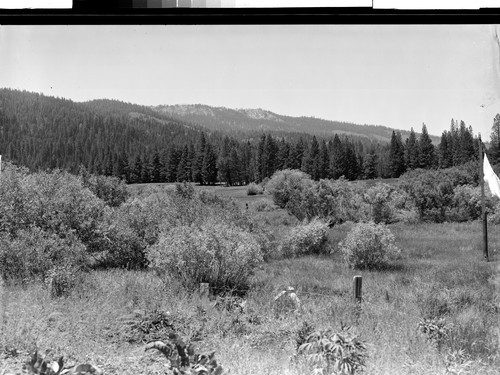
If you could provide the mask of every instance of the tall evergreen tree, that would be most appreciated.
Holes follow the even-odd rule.
[[[325,179],[329,177],[329,156],[328,147],[326,141],[323,139],[320,145],[319,158],[318,157],[319,163],[319,179]]]
[[[131,165],[130,182],[133,183],[139,183],[143,181],[141,181],[142,175],[142,160],[140,156],[141,155],[137,155],[135,159],[133,164]]]
[[[377,176],[377,156],[374,149],[371,149],[369,153],[365,155],[364,164],[364,177],[367,179],[375,179]]]
[[[151,156],[148,154],[144,154],[142,158],[143,161],[141,178],[141,182],[146,183],[152,182],[151,181],[152,163]]]
[[[497,114],[493,121],[492,131],[490,135],[490,142],[489,155],[492,164],[496,164],[500,163],[500,114]]]
[[[196,149],[195,156],[193,157],[192,172],[192,180],[197,183],[202,184],[203,182],[201,171],[202,171],[203,161],[205,153],[206,139],[204,132],[201,132],[199,141],[198,146]]]
[[[410,134],[406,141],[406,147],[405,151],[406,165],[408,169],[415,169],[419,167],[419,147],[417,138],[412,126]]]
[[[425,124],[422,124],[422,132],[418,144],[418,153],[419,167],[427,169],[434,167],[435,163],[435,150],[431,140],[428,134],[427,129]]]
[[[232,145],[231,145],[229,137],[224,137],[224,138],[221,150],[220,150],[217,162],[218,176],[219,181],[225,182],[227,186],[232,186],[233,184],[234,165],[232,165],[231,155],[231,151]]]
[[[177,171],[181,156],[181,151],[176,148],[177,147],[173,147],[169,149],[168,160],[168,166],[166,169],[167,178],[167,182],[174,182],[178,181],[177,176]]]
[[[217,155],[213,149],[213,146],[207,142],[204,155],[201,174],[202,176],[203,184],[214,185],[217,181]]]
[[[292,169],[300,169],[302,165],[302,160],[307,146],[303,138],[301,137],[300,137],[296,144],[291,148],[290,153],[289,168]]]
[[[290,148],[290,144],[283,139],[278,145],[278,152],[276,160],[276,169],[279,170],[283,170],[289,168],[289,160]]]
[[[345,143],[345,151],[344,156],[345,154],[345,177],[349,180],[355,180],[360,177],[361,168],[360,163],[353,144],[346,139],[344,143]]]
[[[276,160],[278,148],[276,142],[272,136],[269,133],[265,138],[265,140],[262,157],[261,166],[261,172],[262,178],[269,177],[273,175],[276,170]]]
[[[152,156],[151,175],[151,181],[156,183],[161,182],[161,175],[162,167],[160,159],[160,155],[158,150],[155,150],[155,151]]]
[[[389,161],[390,167],[391,177],[396,178],[405,172],[405,165],[404,148],[400,132],[396,133],[394,130],[391,136],[389,156]]]
[[[306,152],[303,158],[301,170],[308,174],[315,180],[319,180],[320,174],[319,167],[320,169],[319,160],[319,144],[315,136],[313,136],[310,147]]]
[[[344,145],[336,133],[333,139],[331,148],[332,154],[330,157],[330,166],[331,176],[334,180],[346,175],[346,161],[347,161],[345,152]]]
[[[181,182],[189,181],[191,179],[190,170],[190,166],[189,168],[190,161],[188,160],[189,154],[187,145],[185,145],[179,153],[179,160],[177,165],[176,174],[176,181]]]

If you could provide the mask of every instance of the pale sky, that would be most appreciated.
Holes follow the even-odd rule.
[[[313,116],[326,119],[387,126],[395,128],[420,131],[422,123],[426,123],[430,134],[439,135],[449,127],[451,118],[462,120],[488,141],[494,116],[500,112],[500,53],[494,37],[495,26],[485,25],[372,25],[306,25],[162,26],[0,26],[0,86],[27,90],[79,101],[108,98],[146,105],[171,104],[203,104],[233,108],[264,108],[280,114],[296,116]]]

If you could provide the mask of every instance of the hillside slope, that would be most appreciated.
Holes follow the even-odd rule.
[[[352,123],[326,120],[312,117],[296,117],[281,115],[262,109],[232,109],[221,107],[214,107],[198,104],[193,105],[162,105],[151,108],[158,112],[185,121],[197,124],[213,131],[219,131],[233,133],[273,132],[278,133],[308,133],[320,136],[327,137],[335,134],[366,138],[376,142],[389,142],[394,129],[378,125],[360,125]],[[409,131],[400,130],[404,140],[409,136]],[[440,141],[439,137],[431,136],[433,143],[437,145]]]
[[[136,157],[154,150],[188,142],[198,137],[202,131],[195,126],[153,111],[147,107],[110,100],[97,100],[84,103],[23,91],[7,89],[0,89],[0,154],[9,160],[32,169],[60,168],[75,171],[82,165],[96,172],[110,174]]]

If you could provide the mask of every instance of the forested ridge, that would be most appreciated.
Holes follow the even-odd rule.
[[[197,104],[190,105],[163,105],[152,107],[155,111],[186,121],[199,124],[208,129],[215,131],[221,130],[236,137],[257,132],[264,132],[286,137],[291,133],[308,133],[325,139],[335,134],[344,135],[363,141],[371,141],[389,142],[394,129],[379,125],[362,125],[346,122],[326,120],[320,118],[303,116],[295,117],[282,115],[263,109],[234,109]],[[400,130],[404,138],[409,137],[410,131]],[[438,144],[439,138],[431,135],[433,142]]]
[[[83,165],[89,173],[117,176],[130,183],[192,181],[202,184],[224,182],[229,185],[244,184],[254,181],[259,182],[281,169],[300,169],[316,179],[345,177],[349,180],[398,177],[408,170],[419,168],[429,169],[457,166],[478,156],[478,140],[474,138],[472,130],[462,121],[451,121],[450,130],[443,132],[440,144],[435,147],[424,124],[418,136],[412,129],[407,138],[403,139],[401,132],[393,131],[389,143],[363,137],[338,134],[331,136],[319,136],[298,132],[246,132],[210,130],[197,124],[177,119],[148,107],[106,99],[81,103],[24,91],[0,89],[0,152],[6,159],[34,170],[58,168],[78,172]],[[257,112],[251,116],[270,116],[268,112]],[[493,163],[498,162],[498,152],[492,154]]]

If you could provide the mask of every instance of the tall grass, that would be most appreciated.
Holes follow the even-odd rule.
[[[120,270],[94,271],[85,275],[69,296],[55,299],[42,284],[4,286],[0,306],[0,352],[15,347],[19,353],[17,357],[0,360],[6,366],[16,366],[35,345],[44,350],[48,348],[75,361],[85,361],[99,365],[108,373],[134,374],[141,373],[161,373],[165,360],[155,353],[144,353],[143,341],[155,335],[133,329],[129,323],[154,312],[162,312],[179,333],[200,348],[217,350],[218,362],[235,374],[303,374],[309,371],[300,358],[290,359],[296,352],[298,331],[305,321],[316,329],[339,328],[342,323],[350,325],[368,346],[367,374],[445,374],[453,369],[469,374],[496,374],[500,365],[499,350],[499,289],[500,283],[497,250],[500,240],[491,229],[490,242],[493,262],[485,263],[481,256],[481,229],[479,223],[463,224],[448,224],[390,225],[398,246],[402,251],[402,260],[383,271],[356,271],[343,266],[339,252],[329,256],[309,256],[292,259],[269,260],[252,277],[245,311],[230,310],[186,292],[176,281],[167,277],[160,278],[149,272]],[[273,298],[287,286],[294,286],[301,301],[302,310],[282,316],[273,315]],[[452,327],[439,346],[418,330],[418,324],[427,318],[444,318]],[[352,277],[357,274],[363,275],[363,300],[360,312],[352,299]],[[349,223],[331,228],[329,235],[330,241],[342,241],[350,229]]]

